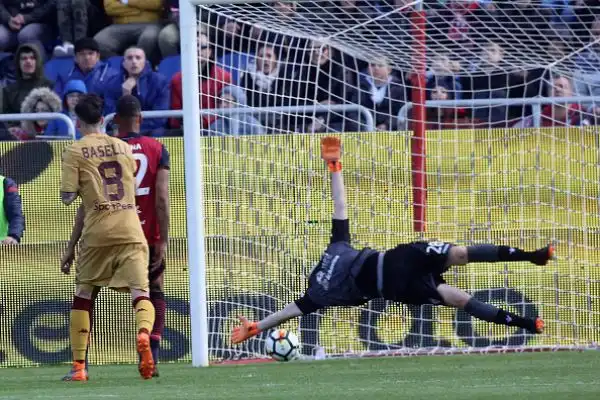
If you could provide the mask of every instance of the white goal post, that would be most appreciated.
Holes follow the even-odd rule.
[[[597,233],[600,229],[600,159],[597,127],[600,115],[600,49],[600,19],[591,25],[600,8],[546,10],[543,0],[517,0],[492,8],[487,1],[364,0],[370,11],[337,17],[330,0],[299,1],[311,18],[304,24],[271,16],[251,0],[193,0],[180,2],[181,58],[188,260],[190,285],[191,357],[193,366],[207,366],[216,358],[261,357],[261,337],[235,350],[225,341],[238,313],[258,318],[298,296],[303,285],[303,271],[308,270],[328,234],[329,202],[328,177],[319,164],[317,142],[321,134],[343,134],[352,235],[357,244],[382,249],[416,239],[453,241],[462,244],[490,242],[529,248],[556,241],[561,260],[543,271],[524,264],[476,266],[449,270],[447,282],[523,314],[538,312],[548,320],[548,330],[539,339],[520,331],[481,325],[459,312],[402,306],[376,301],[363,308],[322,313],[285,326],[300,332],[303,345],[309,340],[312,354],[323,346],[331,356],[552,350],[594,348],[600,341],[600,254]],[[250,104],[262,124],[260,107],[292,106],[273,131],[255,135],[217,132],[219,124],[208,124],[199,84],[199,14],[215,12],[217,37],[227,37],[229,30],[255,24],[275,38],[289,37],[286,63],[301,70],[294,52],[316,57],[333,50],[341,54],[335,61],[344,76],[329,77],[328,84],[344,81],[329,99],[318,98],[318,88],[296,84],[303,79],[319,80],[321,75],[286,74],[284,81],[294,88],[276,95],[286,104]],[[309,118],[292,100],[307,99],[306,108],[335,104],[375,104],[391,94],[377,89],[375,68],[395,70],[401,99],[384,111],[372,105],[376,132],[366,132],[360,114],[340,111],[343,128],[331,128],[315,109]],[[246,51],[242,44],[226,39],[212,45],[235,57]],[[251,68],[236,63],[227,84],[237,85]],[[584,25],[586,32],[566,35],[563,31]],[[210,93],[220,105],[224,93]],[[476,12],[461,7],[479,2]],[[215,301],[214,290],[227,294]],[[269,47],[267,40],[252,51]]]

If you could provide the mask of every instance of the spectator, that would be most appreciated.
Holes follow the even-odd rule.
[[[53,57],[62,57],[73,56],[74,52],[74,43],[79,40],[87,37],[88,29],[88,0],[56,0],[57,4],[57,18],[59,31],[59,35],[64,44],[54,47]]]
[[[209,131],[218,135],[250,135],[265,134],[265,129],[257,119],[252,114],[236,113],[224,115],[215,120],[209,127]],[[236,86],[230,85],[223,88],[219,96],[218,108],[222,108],[247,107],[246,96],[243,89]]]
[[[15,57],[16,71],[16,81],[3,88],[2,95],[2,114],[15,114],[21,112],[21,106],[26,97],[33,89],[43,87],[52,88],[52,82],[45,78],[43,74],[43,65],[41,56],[38,47],[34,44],[23,44],[17,49]],[[18,130],[19,122],[9,122],[9,131],[14,135],[14,130]]]
[[[87,90],[84,82],[80,80],[70,80],[66,85],[62,103],[63,109],[63,113],[71,119],[75,127],[77,126],[77,119],[74,110],[79,100],[80,96],[87,93]],[[63,121],[59,119],[50,120],[44,132],[44,135],[53,136],[62,136],[69,137],[67,124]],[[77,139],[81,138],[81,132],[76,128],[76,137]]]
[[[293,65],[298,65],[302,64],[305,54],[305,49],[310,48],[310,41],[302,37],[283,34],[279,32],[271,31],[269,27],[256,24],[251,27],[248,35],[251,39],[251,44],[250,53],[255,53],[256,46],[262,43],[272,43],[280,49],[282,60]],[[275,1],[269,8],[266,12],[272,14],[272,18],[276,19],[281,26],[285,26],[292,29],[296,27],[301,30],[306,27],[314,26],[314,24],[302,14],[297,11],[297,2],[289,1]]]
[[[369,74],[363,77],[361,81],[359,90],[355,95],[352,102],[364,106],[373,112],[377,130],[395,130],[397,122],[396,117],[405,100],[405,89],[401,82],[394,76],[387,60],[382,58],[372,60],[369,66]]]
[[[509,80],[509,76],[504,60],[504,51],[502,47],[494,43],[489,43],[483,50],[479,62],[473,65],[469,75],[462,77],[461,82],[464,89],[464,97],[476,99],[504,99],[508,98]],[[503,105],[477,107],[473,111],[473,118],[476,124],[480,126],[505,127],[508,119],[508,107]]]
[[[581,108],[578,104],[572,103],[568,104],[552,103],[542,107],[541,124],[542,127],[562,126],[578,126],[582,124],[583,118]],[[552,78],[550,87],[548,89],[548,95],[551,97],[569,97],[573,96],[573,89],[571,81],[566,76],[556,76]],[[513,126],[520,128],[534,126],[533,116],[528,116]]]
[[[133,45],[142,48],[150,62],[156,66],[160,60],[160,53],[158,49],[158,38],[161,28],[160,19],[163,8],[161,0],[134,0],[130,2],[125,0],[104,0],[105,11],[113,20],[113,24],[105,28],[96,34],[95,39],[99,44],[103,57],[107,58],[113,56],[120,55],[124,50]]]
[[[286,70],[285,65],[279,62],[278,55],[275,49],[272,45],[264,45],[258,49],[257,56],[248,66],[246,71],[242,73],[241,80],[241,85],[245,90],[248,97],[248,105],[252,107],[271,107],[289,104],[289,99],[284,99],[292,94],[286,90]],[[274,114],[268,115],[265,114],[260,118],[263,124],[274,126],[276,122]]]
[[[56,34],[51,23],[55,5],[54,0],[31,0],[27,1],[13,0],[5,0],[0,3],[0,18],[2,23],[0,26],[0,51],[8,51],[12,50],[19,45],[25,43],[36,43],[39,47],[40,52],[44,52],[43,42],[54,38]]]
[[[464,109],[447,107],[428,107],[426,111],[427,130],[458,129],[470,127],[470,121],[466,119]],[[427,85],[427,99],[436,100],[454,100],[457,93],[456,89],[457,87],[454,81],[446,80],[430,80]]]
[[[574,78],[575,84],[575,89],[578,96],[600,96],[600,45],[597,41],[600,37],[600,20],[595,20],[592,31],[596,36],[591,38],[593,43],[583,52],[579,54],[576,60],[576,70]],[[585,103],[584,106],[589,113],[600,115],[600,104],[596,105],[589,103]]]
[[[168,24],[161,29],[158,38],[158,44],[162,58],[176,55],[180,53],[179,8],[178,0],[167,0],[169,20]]]
[[[439,54],[434,57],[430,70],[427,71],[427,84],[428,88],[433,88],[440,86],[452,91],[451,96],[452,99],[462,99],[462,86],[460,82],[460,78],[456,75],[460,72],[460,64],[458,61],[452,60],[446,55]]]
[[[215,108],[217,96],[225,86],[231,84],[231,75],[221,68],[216,65],[214,61],[212,48],[209,42],[208,37],[205,33],[199,32],[198,37],[199,70],[200,102],[200,106],[201,110],[205,110]],[[175,110],[182,109],[182,79],[181,72],[177,72],[173,77],[171,81],[171,109]],[[207,128],[215,118],[212,116],[205,116],[203,119],[203,126]],[[173,128],[181,128],[181,121],[178,119],[170,119],[170,126]]]
[[[169,83],[166,77],[153,71],[147,61],[143,49],[136,47],[131,47],[125,51],[125,53],[122,66],[119,73],[113,76],[106,84],[104,99],[105,101],[105,114],[116,113],[116,105],[119,98],[124,95],[134,95],[140,102],[143,111],[164,110],[169,110]],[[151,133],[154,135],[163,135],[166,124],[166,118],[145,118],[142,122],[141,128],[143,132]]]
[[[500,10],[498,17],[497,15],[498,26],[502,27],[501,32],[510,35],[511,39],[524,48],[530,49],[542,47],[547,42],[547,38],[552,35],[549,22],[550,18],[550,11],[539,4],[535,4],[530,0],[503,0],[495,2]]]
[[[49,88],[42,87],[34,89],[30,92],[21,105],[21,113],[57,113],[61,112],[61,99]],[[21,122],[21,129],[16,135],[19,140],[29,140],[36,139],[36,136],[40,136],[44,134],[49,123],[49,120],[44,120],[32,121],[26,120]]]
[[[75,54],[75,65],[65,74],[59,74],[54,88],[56,93],[64,93],[66,83],[71,80],[81,80],[85,82],[88,93],[92,93],[102,95],[104,87],[109,79],[117,72],[112,70],[108,64],[100,61],[100,52],[98,44],[93,38],[85,38],[77,41],[74,46]]]
[[[3,192],[2,201],[2,210],[0,213],[0,244],[5,245],[15,245],[20,243],[25,227],[25,220],[22,208],[22,201],[19,193],[17,184],[11,179],[0,175],[0,181],[2,181]]]
[[[353,97],[346,84],[344,66],[332,56],[333,50],[329,45],[316,41],[311,43],[308,63],[303,64],[295,80],[295,86],[290,90],[297,97],[296,102],[300,104],[310,104],[319,103],[325,105],[341,104]],[[345,118],[343,114],[330,112],[325,114],[319,113],[311,126],[307,128],[296,126],[295,130],[323,131],[323,129],[314,127],[322,124],[326,126],[329,131],[344,131]]]

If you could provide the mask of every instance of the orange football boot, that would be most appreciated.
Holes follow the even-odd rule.
[[[140,374],[143,379],[151,379],[153,376],[155,370],[155,366],[150,345],[150,336],[146,330],[140,330],[137,336],[137,352],[138,352],[140,361],[138,365],[138,369]]]
[[[64,381],[88,381],[88,374],[85,368],[85,362],[74,361],[71,371],[61,379]]]

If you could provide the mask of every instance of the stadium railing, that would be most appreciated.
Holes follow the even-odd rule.
[[[67,124],[69,136],[75,140],[76,138],[76,131],[73,122],[69,117],[64,114],[60,113],[21,113],[17,114],[0,114],[0,121],[32,121],[53,120],[57,119],[61,120]],[[65,139],[65,136],[60,136],[38,135],[39,138],[44,139]]]
[[[600,96],[572,96],[570,97],[547,97],[525,98],[518,99],[514,98],[482,99],[446,100],[429,100],[424,103],[426,107],[450,108],[463,107],[471,108],[491,106],[499,106],[528,105],[532,106],[533,127],[539,128],[541,125],[542,109],[542,105],[568,103],[580,104],[593,103],[600,103]],[[406,127],[409,120],[408,115],[414,104],[408,101],[398,112],[397,120],[400,127]]]
[[[365,131],[375,131],[375,125],[373,116],[369,110],[365,107],[360,105],[354,104],[322,105],[316,103],[315,105],[295,106],[263,107],[252,108],[248,107],[238,108],[223,108],[200,110],[200,117],[207,115],[219,115],[223,116],[235,114],[251,114],[255,115],[262,114],[295,113],[305,114],[323,112],[359,112],[364,118]],[[160,111],[145,111],[141,114],[146,118],[158,118],[183,117],[183,110],[162,110]],[[114,117],[114,113],[105,116],[105,127],[111,122]]]

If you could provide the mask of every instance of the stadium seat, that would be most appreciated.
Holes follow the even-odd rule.
[[[106,62],[111,68],[116,69],[120,69],[123,60],[123,56],[114,56],[107,59]]]
[[[52,81],[55,82],[57,78],[60,74],[64,72],[65,74],[73,67],[74,63],[74,59],[71,57],[62,57],[60,58],[54,58],[46,62],[44,68],[45,76]]]
[[[157,72],[165,76],[170,80],[174,74],[181,70],[181,60],[179,55],[175,56],[169,56],[162,60],[158,66]]]
[[[249,62],[254,57],[252,54],[237,52],[232,52],[224,55],[217,60],[217,64],[222,67],[230,73],[232,77],[232,83],[239,84],[240,77],[241,73],[245,71]]]
[[[0,52],[0,61],[4,59],[13,55],[12,53],[6,52]]]

